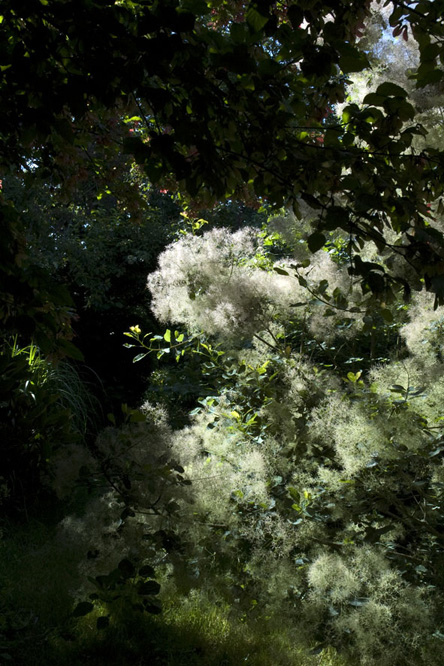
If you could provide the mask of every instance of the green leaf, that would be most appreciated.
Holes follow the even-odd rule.
[[[307,238],[307,243],[309,248],[312,253],[314,253],[321,249],[325,245],[326,241],[326,237],[320,232],[316,231]]]
[[[291,22],[293,29],[298,29],[304,20],[304,15],[302,9],[294,4],[290,4],[287,11],[287,15]]]
[[[132,362],[135,363],[136,363],[144,359],[148,354],[148,352],[144,352],[146,353],[141,353],[137,355],[134,357]]]
[[[421,386],[417,389],[413,387],[410,390],[410,395],[413,396],[418,396],[424,393],[426,389],[426,387],[425,386]]]
[[[317,291],[318,293],[323,294],[325,293],[328,287],[328,280],[324,279],[322,280],[321,280],[318,286]]]
[[[356,373],[351,372],[347,373],[347,378],[350,382],[354,383],[358,382],[363,372],[359,371]]]
[[[300,494],[296,488],[292,487],[288,487],[287,489],[290,495],[294,500],[299,501],[300,499]]]
[[[366,95],[363,100],[363,104],[366,104],[376,106],[383,106],[386,97],[382,95],[380,95],[374,92],[373,92]]]
[[[350,606],[357,607],[361,607],[368,603],[369,599],[367,598],[359,598],[352,600],[348,601],[348,603]]]
[[[130,415],[130,423],[141,423],[146,422],[146,415],[141,411],[137,409],[133,409]]]
[[[139,570],[139,576],[152,578],[155,576],[155,571],[153,567],[149,565],[143,565]]]
[[[125,507],[120,515],[120,520],[124,521],[126,518],[131,517],[135,517],[135,512],[129,507]]]
[[[385,321],[389,323],[393,322],[394,319],[393,314],[390,310],[384,308],[380,310],[381,314],[381,315]]]
[[[340,142],[339,138],[340,132],[336,129],[332,128],[327,130],[324,134],[324,147],[340,147]]]
[[[406,98],[409,94],[400,86],[391,82],[385,82],[378,86],[376,91],[376,95],[384,97],[393,96]]]
[[[331,206],[327,211],[325,220],[324,224],[326,228],[330,230],[334,230],[339,227],[345,229],[349,227],[349,214],[347,210],[341,207],[337,206]]]
[[[211,12],[211,8],[205,0],[182,0],[180,8],[189,12],[197,16],[205,15]]]
[[[118,569],[121,574],[123,578],[128,579],[134,577],[136,571],[134,566],[132,562],[128,558],[124,558],[124,559],[120,561],[118,565]]]
[[[338,45],[338,50],[340,54],[339,61],[339,66],[343,73],[346,74],[354,72],[359,72],[366,68],[370,67],[370,63],[366,55],[350,44],[344,42]]]
[[[143,603],[144,609],[145,611],[151,614],[160,614],[162,611],[162,607],[160,602],[154,602],[146,600],[145,599]]]
[[[444,76],[444,72],[440,69],[435,69],[431,71],[423,74],[418,78],[418,87],[423,87],[427,85],[430,85],[439,83],[443,80]]]
[[[157,595],[160,591],[160,584],[154,580],[150,580],[145,582],[139,583],[137,587],[137,593],[142,596],[147,595]]]
[[[108,616],[102,616],[98,618],[97,617],[96,626],[97,630],[100,631],[104,630],[104,629],[108,628],[110,621]]]
[[[249,25],[257,32],[261,31],[268,21],[269,17],[262,14],[253,7],[250,7],[246,14],[246,20]]]
[[[398,104],[397,113],[402,121],[412,120],[415,116],[415,110],[413,106],[407,101],[403,101],[399,106]]]
[[[423,48],[420,49],[421,57],[421,62],[434,61],[441,51],[441,44],[435,42],[429,44]]]
[[[267,60],[263,60],[259,62],[258,69],[258,74],[262,77],[271,77],[276,75],[281,69],[281,65],[274,60],[268,59]]]
[[[75,608],[72,613],[72,617],[80,617],[85,616],[90,613],[94,609],[94,605],[90,602],[80,602]]]
[[[169,329],[168,328],[165,332],[163,337],[165,341],[170,343],[171,341],[171,330]]]

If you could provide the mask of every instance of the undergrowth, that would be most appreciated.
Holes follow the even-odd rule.
[[[104,609],[99,609],[85,617],[75,620],[71,616],[79,583],[78,565],[85,554],[65,545],[58,537],[57,527],[34,521],[8,532],[0,542],[0,585],[2,593],[0,608],[0,662],[17,666],[58,666],[62,663],[71,666],[87,664],[103,666],[237,666],[244,664],[255,666],[347,666],[338,656],[327,650],[313,656],[308,648],[299,644],[290,627],[285,627],[285,618],[233,619],[228,605],[208,598],[204,593],[196,591],[185,597],[175,598],[171,589],[163,600],[164,612],[159,617],[113,610],[109,627],[101,632],[96,629],[96,619]]]

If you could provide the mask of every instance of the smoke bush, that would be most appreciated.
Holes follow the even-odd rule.
[[[159,268],[148,277],[148,286],[153,293],[152,310],[160,321],[185,324],[191,331],[203,331],[209,335],[217,335],[227,341],[252,338],[255,334],[270,328],[275,321],[302,320],[306,322],[312,336],[317,339],[332,339],[337,335],[336,318],[325,317],[319,305],[299,282],[293,269],[294,261],[290,258],[274,262],[265,256],[261,239],[255,230],[249,228],[233,233],[226,229],[214,229],[201,236],[187,236],[172,244],[159,256]],[[352,305],[362,297],[357,288],[326,252],[319,252],[305,268],[299,267],[297,272],[315,288],[322,280],[327,280],[331,292],[338,290],[348,296]],[[345,317],[349,325],[348,329],[341,328],[342,335],[346,329],[350,336],[363,325],[354,312],[347,312]]]
[[[428,372],[432,371],[435,364],[439,367],[443,360],[443,328],[444,324],[443,313],[443,308],[441,307],[436,310],[433,307],[433,296],[421,290],[415,297],[412,304],[409,309],[409,322],[402,327],[400,332],[406,343],[409,351],[416,361],[424,366]]]
[[[257,503],[267,501],[266,476],[265,461],[260,451],[253,447],[237,433],[227,433],[227,419],[224,415],[228,405],[223,401],[209,413],[204,413],[196,417],[193,425],[175,434],[173,441],[173,451],[181,460],[196,492],[194,496],[193,513],[208,518],[209,522],[226,524],[233,521],[231,492],[236,492],[247,501]]]
[[[159,256],[159,269],[148,277],[148,285],[153,294],[153,311],[160,320],[186,324],[192,330],[202,330],[209,335],[218,334],[224,338],[251,337],[256,331],[267,327],[276,307],[288,308],[293,294],[294,281],[290,277],[269,273],[257,267],[256,256],[260,251],[260,241],[253,229],[245,229],[231,234],[227,229],[214,229],[201,237],[187,236],[172,244]]]
[[[377,664],[381,666],[392,664],[416,664],[426,634],[434,626],[426,600],[425,591],[415,590],[405,584],[399,573],[392,569],[382,554],[372,547],[363,547],[346,556],[333,554],[319,556],[309,568],[308,575],[310,594],[317,612],[324,612],[330,616],[329,629],[336,641],[349,646],[347,650],[364,664]]]
[[[147,279],[153,294],[153,309],[160,320],[184,324],[190,332],[203,331],[198,340],[214,335],[225,352],[204,357],[205,396],[191,415],[188,426],[173,431],[162,409],[146,403],[143,421],[105,430],[96,442],[99,459],[113,490],[96,499],[82,519],[66,521],[65,529],[93,542],[101,555],[87,566],[91,571],[108,560],[115,566],[115,552],[163,561],[165,576],[174,576],[176,588],[188,593],[194,586],[230,602],[233,614],[258,613],[285,618],[311,639],[343,649],[355,662],[374,666],[431,664],[442,596],[435,576],[442,564],[440,515],[444,492],[440,431],[444,382],[440,353],[439,313],[432,313],[429,301],[418,294],[406,324],[404,309],[395,324],[406,341],[409,358],[372,367],[368,373],[350,372],[351,366],[324,362],[325,346],[362,330],[361,313],[349,313],[348,333],[337,326],[338,316],[328,316],[316,286],[327,280],[326,299],[337,290],[355,304],[366,299],[329,253],[319,251],[308,266],[292,269],[292,258],[274,263],[252,228],[234,233],[217,228],[202,236],[186,236],[167,248],[159,258],[159,269]],[[298,334],[319,342],[311,360],[294,348]],[[134,515],[121,515],[129,505]]]

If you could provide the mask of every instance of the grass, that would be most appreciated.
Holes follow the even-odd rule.
[[[91,615],[79,624],[80,633],[77,644],[71,654],[71,664],[78,666],[85,663],[104,666],[239,666],[243,664],[254,666],[346,666],[332,651],[325,651],[319,655],[310,655],[307,649],[297,644],[289,631],[282,632],[274,623],[234,623],[228,619],[229,610],[210,604],[196,594],[192,602],[179,602],[167,608],[164,616],[154,617],[127,614],[122,618],[112,620],[109,629],[100,636],[95,628],[95,616]]]

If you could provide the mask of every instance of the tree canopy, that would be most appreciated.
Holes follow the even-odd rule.
[[[386,299],[402,284],[407,295],[418,281],[389,271],[390,259],[377,267],[359,260],[359,239],[373,239],[381,253],[401,256],[441,303],[444,298],[442,232],[434,227],[429,203],[439,202],[444,188],[442,150],[415,140],[426,134],[404,87],[385,81],[360,104],[346,104],[340,119],[335,106],[344,102],[349,76],[370,66],[370,55],[361,35],[371,8],[369,1],[226,2],[195,0],[151,2],[96,0],[29,0],[18,4],[12,0],[3,2],[0,28],[2,36],[0,101],[2,136],[0,167],[4,176],[12,169],[30,173],[39,168],[58,184],[73,189],[93,171],[106,192],[113,190],[119,199],[134,199],[134,191],[122,189],[119,177],[125,164],[134,159],[155,186],[181,191],[205,205],[229,197],[264,200],[273,205],[292,206],[297,213],[303,201],[318,211],[308,244],[313,252],[323,246],[331,230],[340,229],[350,236],[353,256],[350,270],[362,279],[370,291]],[[393,35],[418,42],[420,64],[412,75],[418,89],[442,85],[443,25],[441,1],[391,4],[390,19]],[[397,240],[391,245],[384,234],[387,229],[395,230]]]

